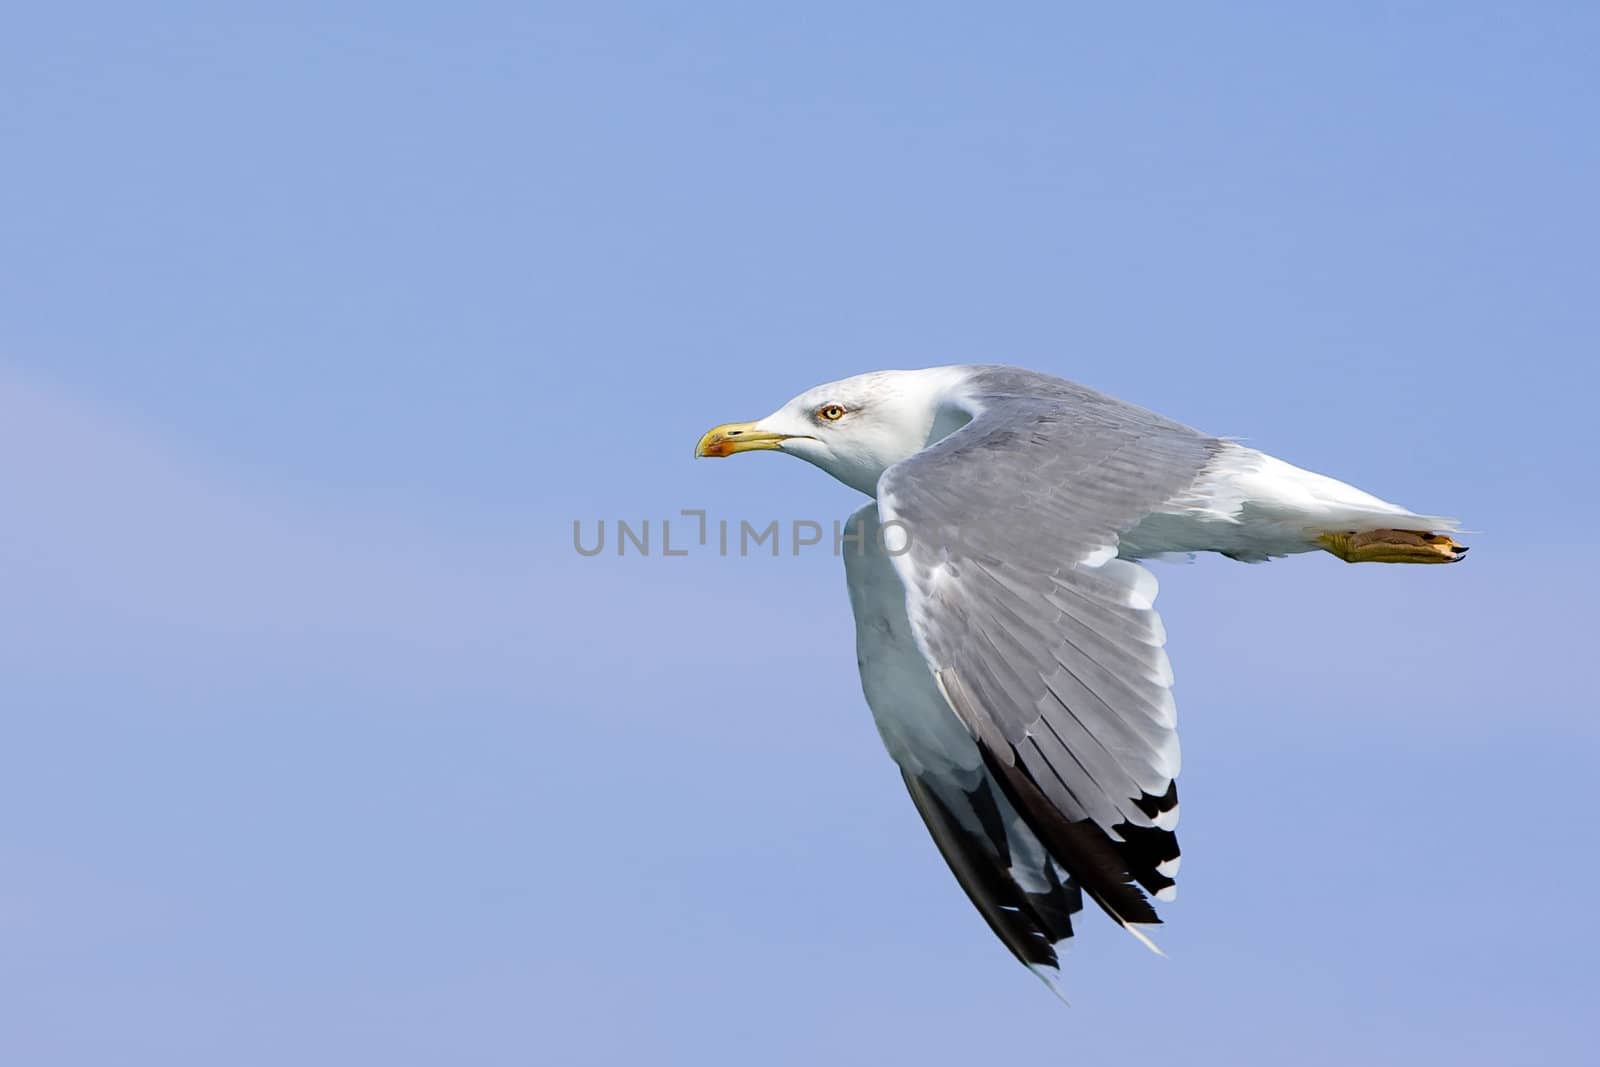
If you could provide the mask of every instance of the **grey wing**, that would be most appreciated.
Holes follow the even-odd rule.
[[[1144,891],[1170,898],[1179,855],[1175,834],[1179,753],[1164,630],[1153,608],[1156,579],[1140,565],[1116,558],[1119,535],[1194,483],[1220,442],[1129,405],[1051,379],[1014,385],[1009,372],[976,378],[965,402],[972,419],[963,428],[886,472],[879,484],[878,509],[885,528],[895,527],[891,556],[906,589],[910,628],[942,695],[977,743],[987,770],[1071,879],[1123,925],[1160,922]]]
[[[906,788],[941,853],[965,892],[998,938],[1022,962],[1054,986],[1058,943],[1073,935],[1071,916],[1082,909],[1082,893],[1014,808],[1000,784],[988,770],[976,741],[944,700],[913,637],[906,613],[906,591],[895,567],[879,548],[876,504],[869,504],[848,520],[852,536],[845,551],[847,582],[856,625],[858,658],[864,693],[887,749],[900,768]]]

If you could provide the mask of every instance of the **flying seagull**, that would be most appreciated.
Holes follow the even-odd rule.
[[[1349,562],[1452,563],[1468,551],[1448,536],[1455,520],[1416,514],[1350,486],[1059,378],[1006,366],[966,365],[866,374],[810,389],[759,421],[718,426],[699,439],[697,457],[766,450],[793,453],[874,499],[855,513],[843,552],[864,693],[882,737],[928,830],[965,892],[1007,949],[1058,991],[1058,951],[1086,897],[1153,949],[1143,927],[1161,922],[1152,902],[1172,900],[1176,891],[1179,750],[1164,627],[1153,606],[1158,582],[1138,560],[1174,553],[1216,552],[1248,563],[1320,549]]]

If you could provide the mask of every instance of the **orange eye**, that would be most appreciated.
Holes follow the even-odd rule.
[[[829,404],[819,409],[816,414],[819,419],[830,421],[836,421],[842,417],[846,413],[844,408],[837,404]]]

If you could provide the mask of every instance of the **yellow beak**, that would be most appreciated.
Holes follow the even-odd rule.
[[[726,457],[739,452],[778,449],[781,441],[788,439],[790,435],[757,430],[753,422],[720,425],[714,428],[701,437],[695,449],[695,457]]]

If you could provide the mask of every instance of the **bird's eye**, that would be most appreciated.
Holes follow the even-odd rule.
[[[820,407],[816,413],[818,419],[828,421],[837,421],[846,413],[845,408],[837,404],[831,404]]]

